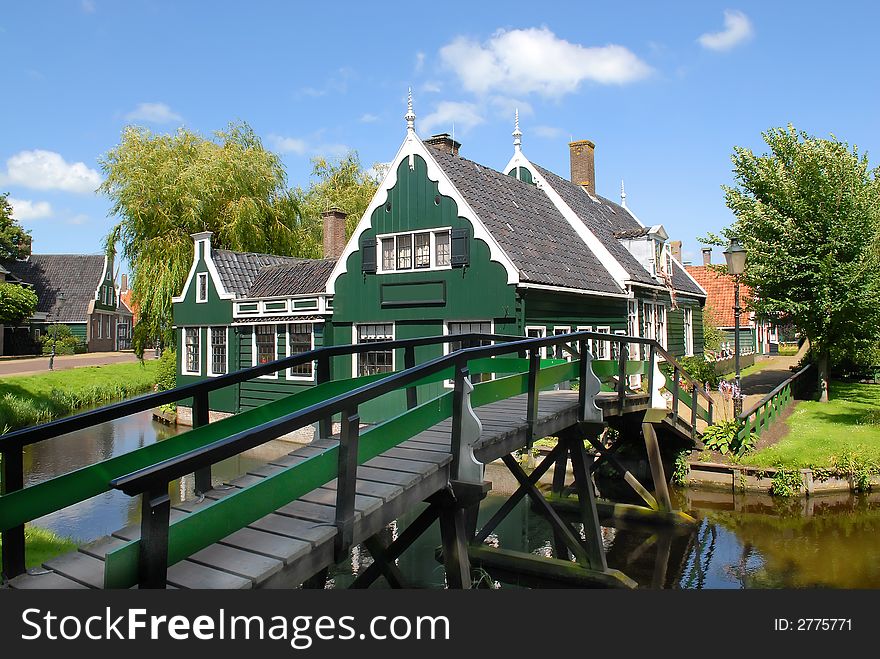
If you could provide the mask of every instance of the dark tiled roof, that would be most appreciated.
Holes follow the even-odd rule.
[[[214,249],[211,254],[222,282],[227,292],[233,293],[239,297],[247,295],[261,269],[267,266],[294,264],[303,261],[299,258],[244,252],[238,252],[221,249]]]
[[[533,186],[459,156],[454,156],[432,148],[431,154],[520,272],[521,281],[600,292],[621,293],[614,279],[556,208],[544,192]]]
[[[268,297],[320,293],[325,291],[327,280],[337,261],[332,259],[316,260],[301,260],[291,265],[278,265],[265,267],[261,269],[248,290],[247,297]]]
[[[592,199],[581,187],[539,166],[534,165],[544,179],[562,198],[565,203],[571,208],[602,243],[615,259],[627,272],[631,280],[641,283],[656,285],[659,284],[615,236],[615,232],[641,231],[643,228],[626,209],[601,196],[597,196],[598,203]]]
[[[18,279],[32,285],[38,297],[36,312],[46,312],[50,321],[59,323],[86,322],[89,304],[93,301],[103,273],[104,263],[104,255],[43,255],[33,254],[25,260],[4,262],[4,266]],[[58,299],[58,292],[63,293],[63,300]]]
[[[628,230],[624,231],[617,231],[613,233],[613,237],[617,239],[632,239],[641,237],[645,236],[649,233],[649,229],[647,227],[643,227],[639,229]]]
[[[693,281],[677,263],[673,262],[673,285],[676,291],[688,293],[702,297],[706,295],[694,281]]]

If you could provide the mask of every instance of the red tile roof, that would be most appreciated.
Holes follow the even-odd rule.
[[[706,266],[686,266],[687,272],[707,291],[707,299],[706,306],[712,308],[716,322],[719,327],[734,327],[735,322],[734,313],[735,285],[733,277],[712,271]],[[742,284],[740,289],[741,299],[741,306],[745,307],[746,301],[751,297],[751,289]],[[741,324],[753,326],[749,313],[744,313],[741,317]]]

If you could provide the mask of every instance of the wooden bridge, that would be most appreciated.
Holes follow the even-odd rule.
[[[324,587],[329,567],[344,559],[355,544],[363,544],[375,560],[352,585],[365,588],[382,575],[391,586],[407,586],[394,560],[438,519],[448,587],[470,587],[472,565],[602,586],[634,587],[629,577],[607,567],[599,526],[599,513],[675,522],[687,518],[671,509],[656,435],[698,440],[698,424],[712,422],[711,400],[658,343],[636,337],[580,332],[540,339],[472,334],[323,348],[176,389],[130,400],[0,437],[3,460],[3,487],[0,504],[4,576],[10,588],[195,588]],[[181,435],[28,487],[23,487],[22,447],[160,405],[192,399],[195,428]],[[24,524],[111,489],[141,498],[142,522],[49,561],[37,573],[25,571]],[[319,384],[309,390],[214,423],[207,423],[210,391],[316,360]],[[554,528],[554,558],[547,559],[491,547],[483,542],[524,497],[528,497]],[[314,423],[320,438],[223,486],[212,486],[211,465]],[[330,368],[332,357],[379,349],[403,350],[404,370],[334,381]],[[484,463],[501,458],[521,486],[483,527],[477,530],[477,507],[491,485],[483,480]],[[602,460],[614,466],[645,502],[645,507],[597,502],[590,474]],[[653,479],[653,495],[615,456],[618,447],[642,434]],[[369,427],[359,422],[358,407],[397,390],[406,390],[406,408]],[[560,438],[554,450],[528,475],[514,455],[544,435]],[[172,507],[168,492],[171,481],[194,472],[199,498]],[[429,505],[391,544],[386,546],[378,534],[386,525],[424,502]],[[416,366],[415,347],[458,342],[464,348]],[[611,341],[616,360],[592,360],[590,341]],[[438,396],[419,401],[419,386],[450,381],[455,386]],[[553,497],[545,498],[536,483],[553,466]],[[619,428],[621,440],[607,444],[600,438],[608,423]],[[564,508],[571,509],[585,532],[576,532]],[[338,436],[332,435],[334,417],[341,420]],[[561,358],[541,359],[548,349]],[[672,375],[668,386],[659,364]],[[574,482],[565,483],[569,464]]]

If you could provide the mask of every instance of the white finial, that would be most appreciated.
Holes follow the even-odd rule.
[[[405,116],[407,123],[407,131],[414,131],[414,124],[416,117],[413,108],[412,91],[410,86],[408,91],[407,112]]]
[[[621,181],[621,189],[620,193],[621,203],[622,207],[626,208],[626,195],[623,178]]]
[[[515,128],[512,134],[514,139],[514,143],[515,151],[518,152],[521,150],[522,137],[522,133],[519,126],[519,122],[518,107],[515,111]]]

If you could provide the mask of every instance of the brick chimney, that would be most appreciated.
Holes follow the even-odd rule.
[[[712,247],[703,247],[702,250],[703,266],[710,265],[712,261]]]
[[[347,214],[337,207],[333,207],[322,213],[323,223],[323,250],[325,259],[338,259],[342,254],[347,242],[346,237],[346,222]]]
[[[595,171],[594,156],[595,144],[588,140],[581,140],[570,142],[570,163],[571,181],[576,184],[583,186],[590,194],[595,196],[596,192],[595,179]]]
[[[680,263],[682,262],[682,241],[670,241],[670,249],[673,257]]]
[[[456,156],[459,154],[461,143],[455,140],[447,133],[433,135],[424,141],[425,144],[444,152]]]
[[[123,273],[121,276],[121,280],[120,291],[122,293],[126,292],[128,289],[128,277],[127,273]]]

